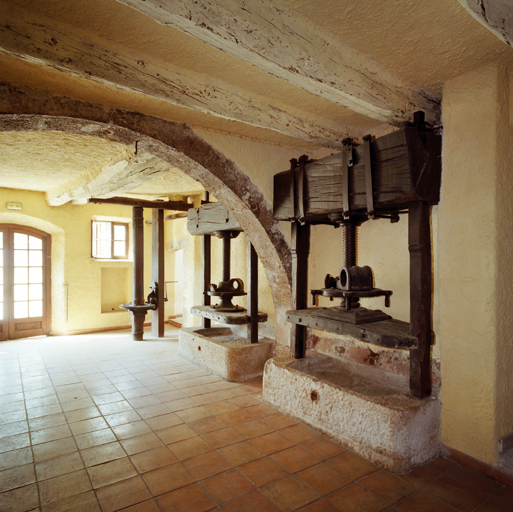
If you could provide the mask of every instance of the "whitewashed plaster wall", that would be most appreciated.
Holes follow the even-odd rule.
[[[513,181],[511,171],[513,136],[511,109],[511,70],[490,66],[449,81],[444,88],[443,113],[444,132],[442,193],[438,223],[438,280],[440,308],[438,334],[441,346],[442,394],[442,440],[449,446],[490,464],[497,463],[500,438],[513,432],[513,410],[511,406],[513,350],[511,340],[513,324],[511,313],[513,306],[511,291],[513,283],[513,231],[511,227]]]

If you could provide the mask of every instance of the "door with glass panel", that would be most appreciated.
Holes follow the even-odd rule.
[[[47,334],[48,330],[49,298],[48,294],[49,276],[49,270],[48,257],[50,253],[50,236],[40,231],[30,228],[19,226],[5,226],[0,226],[1,240],[2,288],[2,313],[0,339],[12,339]]]

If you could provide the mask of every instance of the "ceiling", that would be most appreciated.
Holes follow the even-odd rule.
[[[503,11],[509,0],[399,0],[357,2],[353,0],[198,0],[160,0],[0,0],[0,81],[139,112],[204,129],[211,129],[303,149],[322,147],[337,148],[347,135],[360,140],[366,133],[382,134],[411,119],[414,110],[424,110],[431,125],[440,125],[440,105],[445,81],[495,61],[513,61],[511,10]],[[188,195],[202,191],[202,186],[179,171],[152,160],[150,155],[135,155],[133,149],[91,137],[49,133],[0,133],[0,178],[4,186],[44,191],[55,204],[87,198],[87,184],[101,182],[105,196],[121,194],[160,195]],[[144,182],[117,190],[104,184],[121,169],[147,165],[159,170]]]

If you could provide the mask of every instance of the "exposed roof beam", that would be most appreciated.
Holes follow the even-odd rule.
[[[195,37],[214,47],[300,87],[309,92],[378,120],[393,124],[411,120],[413,111],[424,110],[428,122],[438,124],[440,115],[439,100],[423,92],[405,86],[377,64],[336,39],[328,36],[319,28],[263,0],[250,1],[228,0],[200,0],[193,2],[181,0],[117,0],[149,16],[159,23],[171,26]]]
[[[101,204],[112,204],[136,207],[150,208],[165,209],[169,210],[186,211],[194,206],[190,203],[178,201],[150,201],[139,199],[135,199],[123,197],[115,197],[107,199],[97,198],[88,199],[90,203]]]
[[[176,214],[172,214],[164,216],[164,221],[175,220],[183,218],[187,218],[188,214],[186,213],[178,213]],[[145,221],[147,225],[148,224],[152,224],[152,220],[150,219],[149,219]]]
[[[169,164],[147,153],[142,153],[127,160],[123,159],[105,167],[97,174],[84,182],[65,186],[47,193],[47,203],[52,206],[59,206],[70,201],[77,203],[92,197],[109,197],[126,193],[136,188],[146,181],[169,169]]]
[[[16,15],[14,6],[2,13],[0,5],[0,52],[9,55],[108,85],[144,94],[184,107],[220,117],[279,132],[297,139],[328,147],[340,147],[344,137],[361,138],[363,134],[358,129],[314,115],[301,109],[256,95],[194,72],[165,63],[110,42],[105,43],[113,46],[100,46],[77,35],[77,30],[67,27],[61,27],[25,12],[21,15]]]

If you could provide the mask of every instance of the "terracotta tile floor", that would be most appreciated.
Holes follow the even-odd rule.
[[[163,341],[152,340],[148,333],[144,342],[133,342],[128,333],[32,339],[0,342],[0,511],[125,511],[250,512],[292,511],[315,512],[378,512],[513,511],[513,490],[446,459],[437,459],[401,477],[385,471],[262,402],[261,381],[244,384],[228,383],[178,356],[175,330]]]

